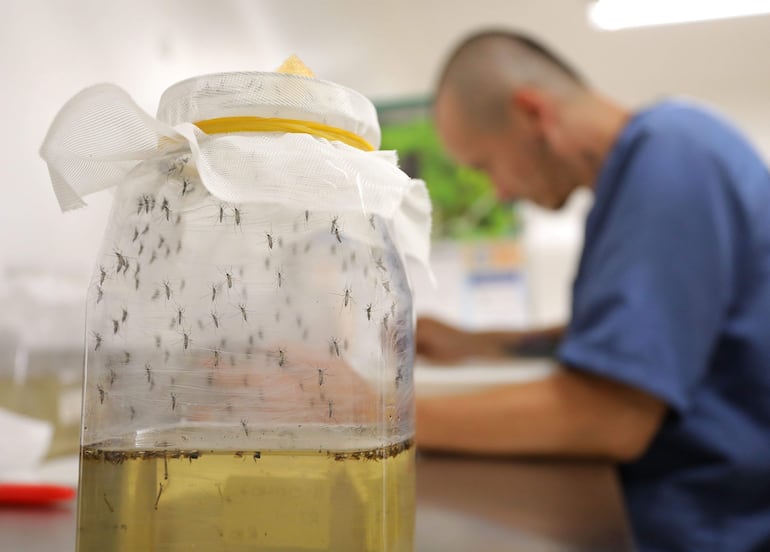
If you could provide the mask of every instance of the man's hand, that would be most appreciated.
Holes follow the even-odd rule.
[[[507,357],[526,356],[548,356],[555,348],[564,331],[563,327],[544,328],[527,331],[494,331],[472,332],[464,331],[431,318],[421,318],[417,320],[416,337],[416,353],[434,361],[456,363],[471,357],[481,357],[499,359]]]
[[[460,362],[469,357],[482,355],[476,334],[464,331],[431,318],[421,318],[417,320],[416,335],[416,352],[430,360],[441,362],[448,362],[453,363]]]

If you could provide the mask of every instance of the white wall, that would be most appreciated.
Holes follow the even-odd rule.
[[[169,84],[195,74],[229,70],[274,69],[288,53],[299,53],[320,77],[351,86],[376,99],[429,93],[438,65],[449,47],[465,33],[487,25],[523,28],[547,41],[574,62],[598,88],[632,106],[672,93],[688,94],[712,103],[734,118],[755,140],[766,157],[770,158],[770,127],[767,120],[770,91],[770,17],[606,33],[593,30],[586,23],[583,0],[477,0],[471,3],[424,0],[378,2],[358,0],[303,1],[299,0],[166,0],[96,1],[12,0],[4,2],[0,28],[0,179],[5,197],[0,203],[0,274],[9,266],[33,264],[79,271],[89,270],[109,211],[109,193],[90,197],[87,209],[61,215],[37,150],[56,111],[75,92],[95,82],[112,81],[123,87],[147,110],[153,113],[160,95]]]

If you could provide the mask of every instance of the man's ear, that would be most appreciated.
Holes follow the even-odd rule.
[[[516,89],[512,94],[511,99],[511,103],[518,118],[538,136],[542,137],[546,135],[554,120],[555,113],[553,103],[550,97],[540,89],[530,86],[527,86]]]

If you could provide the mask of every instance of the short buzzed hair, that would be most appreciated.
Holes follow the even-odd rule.
[[[575,69],[539,42],[521,33],[495,29],[478,32],[464,39],[450,54],[441,73],[436,90],[437,97],[445,90],[451,88],[456,95],[466,113],[480,125],[499,125],[511,91],[522,86],[535,86],[564,97],[585,91],[587,87],[584,80]]]

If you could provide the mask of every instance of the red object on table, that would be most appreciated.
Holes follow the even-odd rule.
[[[0,483],[0,504],[33,505],[45,505],[53,502],[69,500],[75,497],[76,493],[74,488],[66,486],[46,484],[18,484]]]

